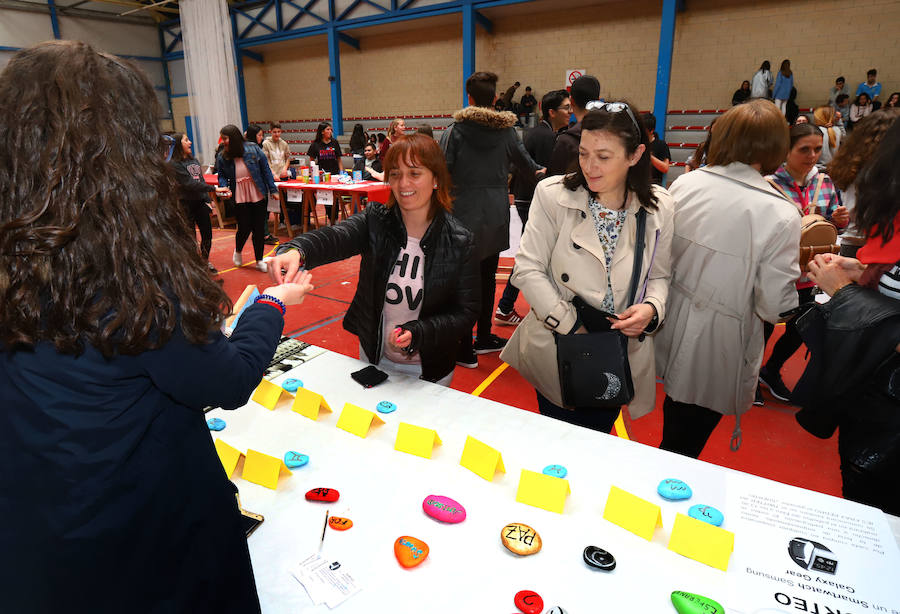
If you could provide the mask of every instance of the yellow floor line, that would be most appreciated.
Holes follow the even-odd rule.
[[[614,424],[617,436],[626,440],[630,440],[625,425],[621,410]]]
[[[471,394],[476,397],[481,395],[481,394],[509,365],[504,362],[493,371]]]

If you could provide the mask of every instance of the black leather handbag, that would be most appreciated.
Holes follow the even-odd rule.
[[[628,338],[619,331],[611,329],[603,313],[591,307],[577,297],[573,302],[580,314],[580,318],[589,332],[585,334],[555,334],[558,367],[563,405],[570,409],[581,407],[614,408],[628,403],[634,398],[634,389],[628,357]],[[637,214],[636,241],[632,276],[629,293],[629,305],[633,304],[636,296],[642,265],[642,259],[645,243],[646,211],[642,206]]]

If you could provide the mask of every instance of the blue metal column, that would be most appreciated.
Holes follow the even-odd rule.
[[[61,38],[55,2],[54,0],[47,0],[48,6],[49,7],[52,30],[55,39],[59,39]]]
[[[331,99],[333,130],[335,135],[344,135],[341,90],[339,35],[332,22],[327,31],[329,66],[329,78],[331,93]]]
[[[165,38],[164,37],[162,28],[158,27],[158,33],[162,58],[162,66],[163,70],[166,96],[166,104],[169,112],[169,116],[172,120],[174,129],[174,115],[172,107],[171,96],[172,96],[170,74],[168,68],[168,62],[165,58],[166,52]]]
[[[661,138],[665,139],[667,109],[671,74],[674,40],[676,14],[682,5],[681,0],[663,0],[658,58],[657,76],[653,111],[657,121],[657,132]]]
[[[232,25],[233,41],[233,49],[235,65],[237,73],[237,82],[241,119],[242,126],[245,130],[249,124],[247,110],[245,84],[243,70],[243,57],[240,50],[237,45],[238,39],[237,26],[237,22],[235,14],[231,12],[230,17]]]
[[[463,43],[463,53],[462,80],[463,86],[462,90],[463,103],[463,107],[468,106],[468,97],[465,90],[465,82],[475,71],[476,39],[476,24],[475,11],[473,6],[471,0],[466,0],[462,7]]]

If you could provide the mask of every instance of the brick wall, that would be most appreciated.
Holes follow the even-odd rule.
[[[900,45],[897,41],[897,28],[900,23],[900,3],[896,0],[854,0],[850,2],[831,0],[798,0],[748,3],[743,0],[690,0],[687,11],[677,17],[669,108],[730,107],[731,96],[742,80],[750,80],[764,59],[769,59],[775,74],[784,58],[791,59],[800,107],[817,106],[827,101],[828,91],[838,75],[846,76],[848,93],[852,96],[858,83],[865,80],[865,72],[872,67],[878,68],[884,99],[893,91],[900,90]]]
[[[900,88],[896,27],[900,20],[899,0],[791,0],[748,3],[744,0],[691,0],[677,19],[669,109],[729,107],[732,93],[743,79],[750,79],[763,59],[769,59],[775,69],[785,57],[792,59],[800,107],[820,105],[837,75],[844,74],[853,91],[869,67],[877,67],[886,95]],[[499,74],[498,94],[516,80],[523,84],[515,99],[530,84],[539,100],[546,91],[564,86],[565,69],[583,68],[600,79],[604,97],[629,97],[641,110],[653,107],[661,7],[660,0],[636,0],[627,2],[611,2],[561,11],[530,13],[528,5],[518,5],[515,15],[493,16],[493,34],[477,29],[476,68]],[[344,116],[450,113],[462,105],[461,17],[445,25],[407,23],[409,30],[360,37],[362,52],[341,44]],[[265,64],[244,60],[249,119],[289,119],[331,116],[327,50],[324,35],[273,45],[263,49]]]

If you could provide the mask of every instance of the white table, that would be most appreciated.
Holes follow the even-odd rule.
[[[249,542],[263,612],[329,612],[325,605],[315,606],[288,570],[318,549],[325,511],[354,520],[354,527],[344,533],[327,529],[322,555],[341,562],[364,588],[337,609],[341,612],[513,612],[516,591],[532,589],[542,595],[546,609],[559,604],[572,614],[587,612],[674,612],[668,597],[674,589],[704,594],[722,603],[729,613],[796,612],[801,600],[856,613],[853,597],[900,611],[900,554],[884,515],[878,510],[679,456],[400,375],[375,388],[365,390],[348,377],[364,363],[328,352],[277,378],[299,377],[308,389],[323,394],[334,410],[312,421],[281,405],[271,412],[252,402],[237,411],[214,410],[207,416],[225,418],[228,428],[213,435],[244,451],[249,448],[280,457],[289,449],[310,455],[310,464],[281,479],[277,492],[235,477],[244,507],[267,517]],[[676,512],[685,513],[695,503],[711,504],[726,514],[724,528],[735,532],[735,547],[727,573],[683,557],[666,548]],[[602,519],[611,484],[662,506],[663,528],[648,542]],[[561,515],[514,501],[521,468],[540,472],[548,463],[567,466],[572,492]],[[787,543],[796,536],[820,541],[831,548],[840,562],[836,575],[806,573],[787,555]],[[382,399],[395,402],[399,408],[363,439],[334,427],[345,401],[373,410]],[[499,449],[507,470],[489,483],[458,464],[467,434]],[[400,421],[435,429],[443,441],[430,461],[392,449]],[[520,559],[500,544],[500,529],[509,522],[526,522],[542,535],[543,551]],[[428,494],[447,495],[465,505],[469,517],[459,525],[444,525],[425,516],[420,505]],[[427,541],[431,554],[421,566],[407,571],[393,558],[393,542],[403,534]],[[680,477],[692,486],[695,496],[688,502],[666,502],[655,493],[660,479]],[[582,549],[592,544],[613,552],[619,565],[611,574],[590,569],[582,562]],[[781,528],[750,521],[740,511],[750,500],[779,508]],[[854,592],[820,584],[839,598],[799,587],[797,573],[852,587]],[[306,502],[305,492],[319,486],[339,489],[340,501],[332,504]],[[829,529],[809,528],[809,518],[828,518],[839,525]],[[850,534],[861,527],[859,540]]]

